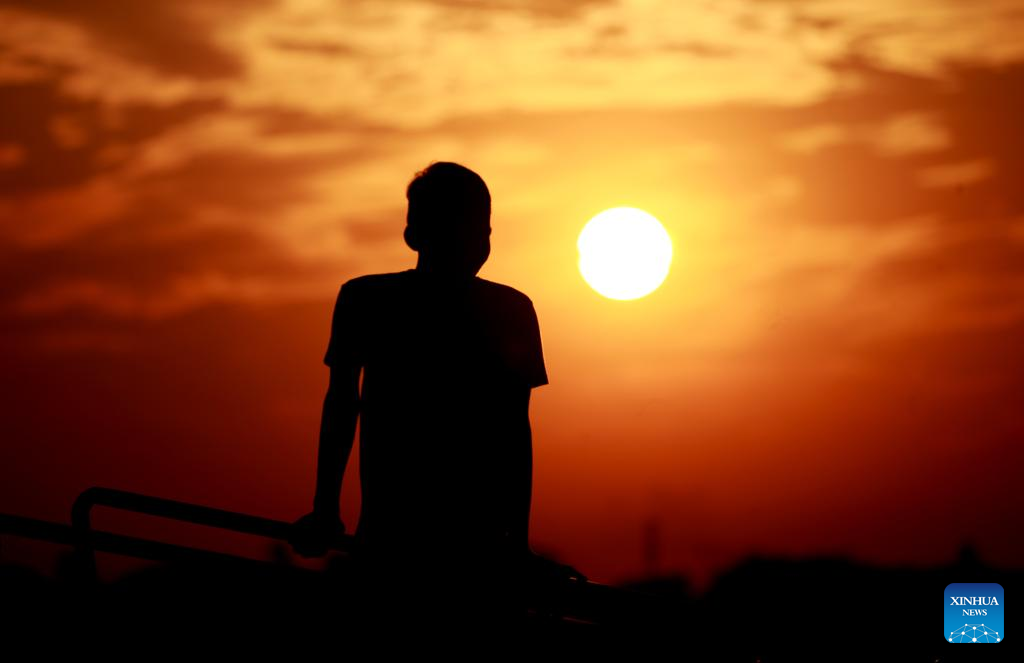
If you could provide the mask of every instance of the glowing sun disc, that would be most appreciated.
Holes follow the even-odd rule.
[[[637,299],[651,293],[660,286],[667,276],[672,258],[672,242],[666,230],[655,217],[639,209],[628,207],[618,207],[606,210],[596,215],[585,226],[578,237],[579,269],[584,279],[596,292],[610,299],[623,300]]]

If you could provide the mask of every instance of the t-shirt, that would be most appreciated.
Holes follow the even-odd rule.
[[[324,361],[328,366],[347,363],[363,367],[360,403],[360,470],[362,505],[356,536],[366,541],[398,545],[484,540],[496,536],[500,512],[509,499],[521,494],[528,477],[521,469],[522,452],[532,443],[527,409],[530,388],[548,384],[537,317],[531,300],[516,289],[476,277],[448,284],[412,268],[403,272],[369,275],[351,279],[340,288],[333,315],[331,335]]]

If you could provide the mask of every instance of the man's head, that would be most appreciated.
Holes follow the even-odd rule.
[[[476,275],[490,254],[490,194],[482,178],[471,170],[453,162],[434,162],[417,174],[408,186],[406,194],[408,201],[407,224],[404,235],[406,243],[420,254],[421,263],[429,263],[432,269],[460,275]]]

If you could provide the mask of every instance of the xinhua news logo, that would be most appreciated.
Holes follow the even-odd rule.
[[[1004,637],[1004,591],[1001,585],[994,583],[951,583],[945,588],[944,625],[944,638],[951,643],[1000,643]]]

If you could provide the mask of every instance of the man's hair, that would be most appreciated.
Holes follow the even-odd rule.
[[[437,234],[445,234],[480,224],[485,225],[490,224],[491,202],[489,191],[482,178],[472,170],[452,162],[434,162],[417,174],[407,187],[406,195],[408,202],[407,222],[408,226],[407,241],[410,234],[416,239],[409,244],[416,250],[424,237]]]

